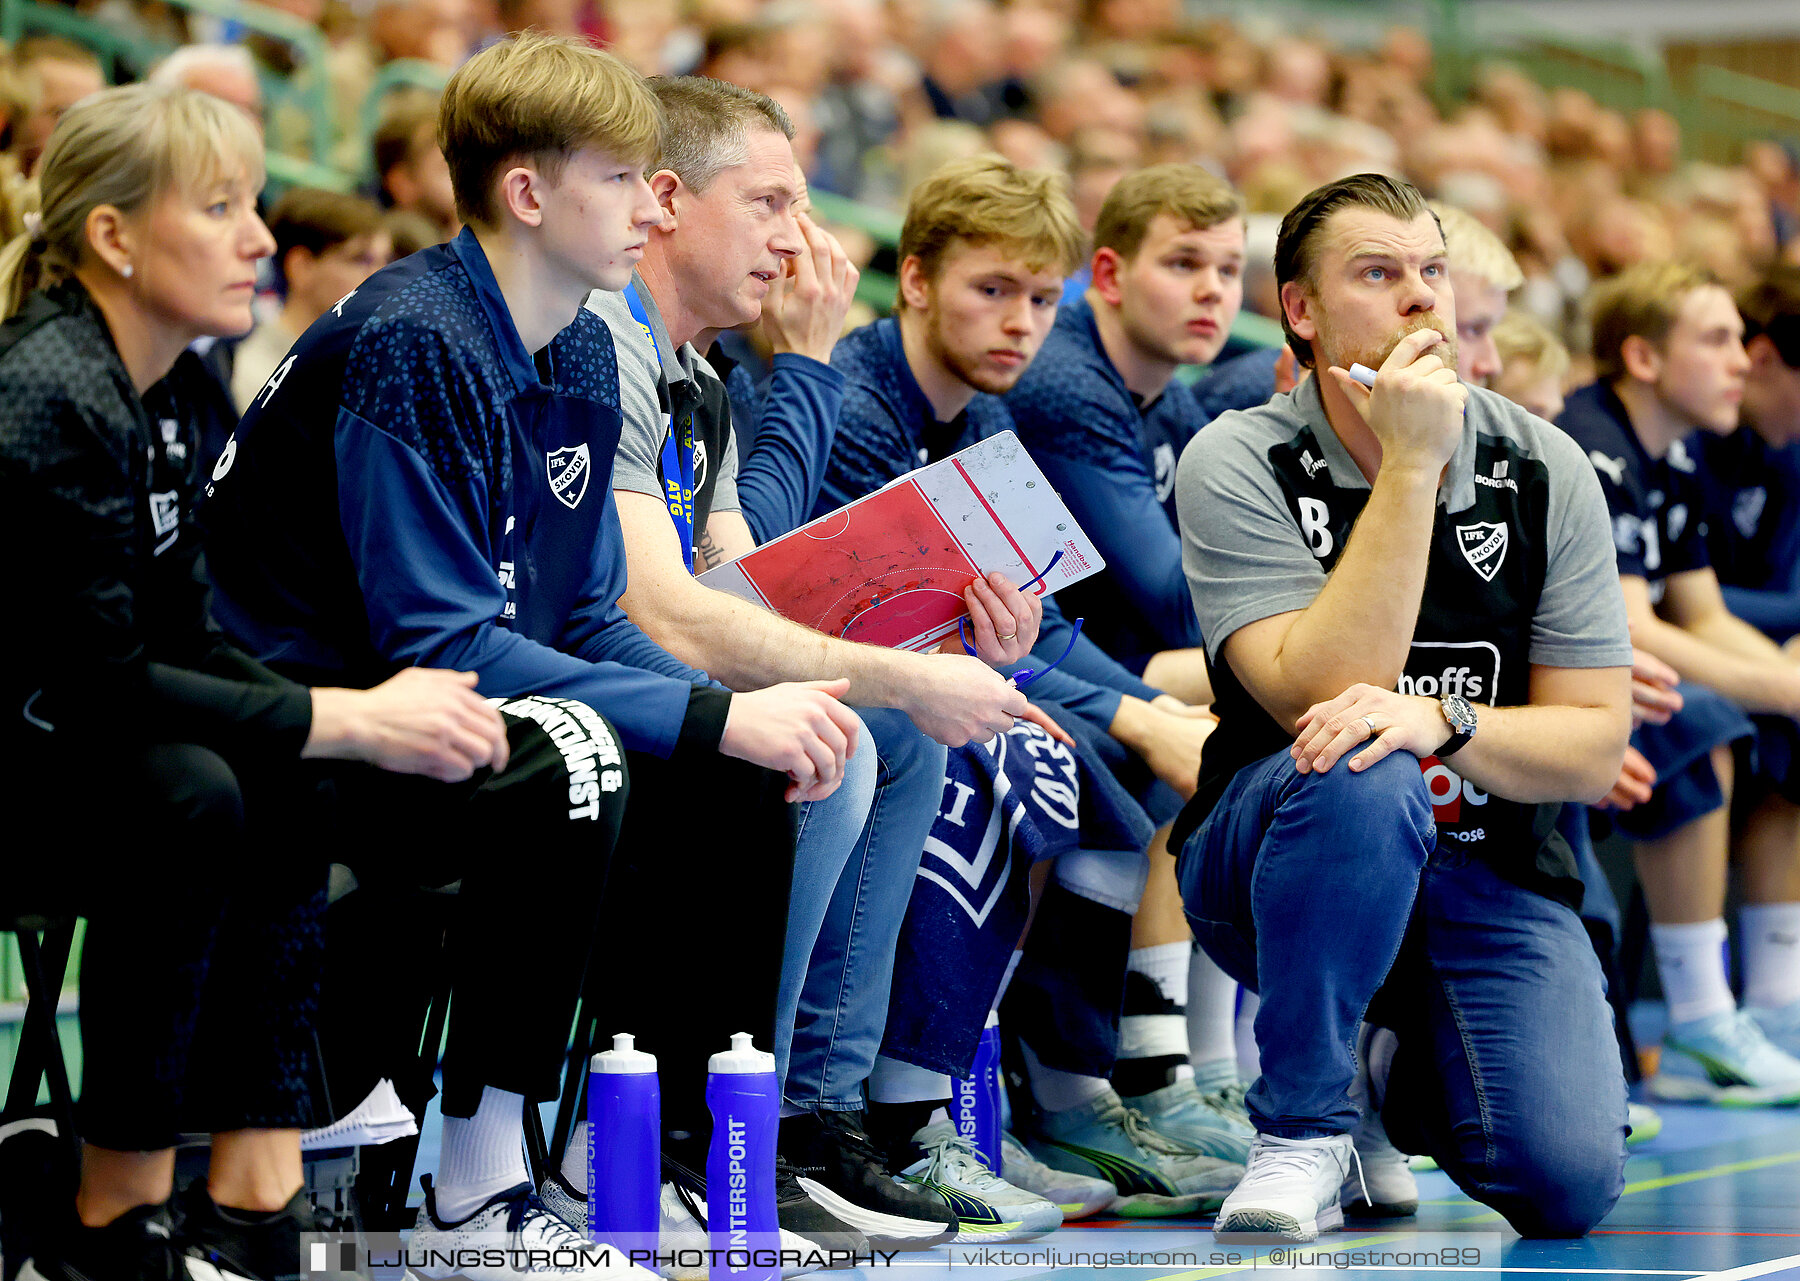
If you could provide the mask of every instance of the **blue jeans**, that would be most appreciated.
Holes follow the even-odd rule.
[[[887,709],[857,709],[868,732],[851,766],[869,771],[870,803],[805,816],[796,860],[777,1013],[777,1065],[786,1101],[807,1109],[852,1110],[862,1108],[862,1086],[872,1068],[885,1027],[896,946],[925,841],[938,810],[944,788],[946,749],[925,737],[903,713]],[[834,796],[812,810],[821,811],[838,798]]]
[[[1512,884],[1460,847],[1440,846],[1417,758],[1399,752],[1357,775],[1340,765],[1323,775],[1299,774],[1284,750],[1241,770],[1179,856],[1178,877],[1194,937],[1223,969],[1262,997],[1255,1027],[1263,1071],[1246,1100],[1258,1131],[1289,1139],[1353,1132],[1360,1118],[1349,1097],[1359,1023],[1380,990],[1378,1020],[1399,1035],[1381,1119],[1399,1148],[1431,1155],[1466,1193],[1499,1211],[1525,1236],[1580,1236],[1608,1212],[1623,1188],[1625,1086],[1599,964],[1579,919],[1566,905]]]

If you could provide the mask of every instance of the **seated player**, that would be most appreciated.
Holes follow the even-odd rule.
[[[487,842],[420,839],[414,814],[378,788],[340,789],[340,800],[412,858],[360,861],[363,881],[463,881],[447,951],[455,992],[445,1062],[444,1155],[411,1240],[415,1250],[523,1229],[560,1241],[522,1163],[522,1108],[554,1096],[600,900],[594,829],[559,825],[591,821],[630,780],[601,926],[609,963],[660,954],[670,924],[657,906],[678,903],[681,928],[698,938],[729,939],[731,981],[687,983],[678,1003],[646,972],[601,985],[607,1024],[632,1031],[660,1061],[665,1151],[698,1168],[711,1131],[703,1099],[707,1057],[742,1029],[770,1044],[794,846],[788,801],[824,800],[841,781],[859,727],[829,681],[733,695],[656,647],[617,608],[626,574],[609,479],[618,426],[618,383],[610,335],[580,304],[594,288],[623,288],[660,213],[641,173],[660,141],[661,111],[639,77],[614,58],[574,41],[527,35],[497,43],[463,65],[445,91],[440,127],[466,229],[453,242],[384,269],[314,324],[267,383],[216,468],[208,509],[221,620],[276,665],[365,681],[402,665],[464,664],[480,671],[480,691],[542,725],[569,756],[572,784],[548,814],[516,813],[506,836]],[[498,1253],[471,1281],[515,1277],[529,1258]],[[711,779],[713,808],[695,815],[686,788],[700,769]],[[542,858],[555,872],[553,905],[520,858]],[[686,836],[672,859],[666,826],[678,813]],[[520,975],[521,929],[529,929],[530,981]]]
[[[1001,395],[1039,358],[1064,276],[1078,254],[1079,236],[1065,198],[1045,176],[1022,171],[993,156],[951,162],[914,191],[902,230],[899,314],[857,331],[839,343],[832,362],[847,380],[844,406],[819,505],[829,509],[859,498],[919,465],[941,458],[1013,426]],[[1106,1006],[1094,1010],[1078,986],[1068,986],[1060,1013],[1088,1044],[1051,1043],[1049,1023],[1016,1028],[1036,1052],[1031,1085],[1045,1114],[1032,1150],[1059,1170],[1007,1161],[1008,1179],[1063,1202],[1071,1175],[1092,1177],[1103,1168],[1130,1212],[1187,1211],[1231,1186],[1242,1151],[1223,1116],[1196,1103],[1182,1111],[1188,1126],[1179,1132],[1144,1123],[1094,1068],[1096,1057],[1109,1069],[1116,1046],[1117,987]],[[1116,744],[1115,771],[1141,796],[1154,787],[1190,790],[1209,723],[1113,662],[1083,637],[1067,664],[1032,685],[1033,695],[1062,704],[1056,716],[1087,742]],[[1047,916],[1104,910],[1080,894],[1052,888],[1041,905],[1033,936],[1059,932]],[[937,1104],[942,1096],[901,1098],[880,1079],[871,1094],[879,1105]],[[1028,948],[1017,982],[1027,988],[1050,982]],[[910,1139],[924,1122],[881,1123],[872,1107],[872,1128],[904,1131],[891,1146]],[[1041,641],[1033,665],[1055,661],[1067,641]],[[1104,992],[1105,960],[1084,951],[1083,956]],[[1197,1139],[1222,1149],[1207,1158],[1190,1145]],[[1110,973],[1118,977],[1124,956],[1112,957]]]
[[[1528,312],[1516,308],[1508,310],[1493,330],[1493,339],[1501,370],[1486,384],[1536,416],[1553,423],[1562,415],[1571,364],[1569,352],[1546,325]]]
[[[1781,643],[1800,633],[1800,447],[1800,304],[1800,267],[1782,266],[1773,268],[1739,298],[1738,306],[1745,323],[1745,349],[1750,361],[1741,410],[1742,428],[1729,436],[1699,436],[1699,476],[1709,495],[1707,550],[1731,612]]]
[[[1625,1088],[1599,964],[1574,908],[1581,893],[1572,856],[1551,828],[1560,801],[1594,802],[1615,782],[1628,734],[1631,652],[1608,544],[1605,508],[1591,469],[1558,431],[1456,376],[1455,305],[1443,235],[1418,190],[1384,175],[1361,174],[1318,188],[1285,216],[1274,258],[1290,343],[1313,376],[1267,406],[1218,418],[1183,453],[1177,481],[1184,561],[1212,662],[1220,726],[1207,743],[1199,789],[1176,829],[1183,901],[1198,942],[1262,999],[1255,1024],[1263,1074],[1247,1096],[1257,1135],[1246,1176],[1222,1206],[1214,1232],[1308,1240],[1342,1222],[1344,1204],[1361,1201],[1379,1214],[1413,1209],[1383,1201],[1381,1164],[1398,1161],[1383,1135],[1371,1151],[1358,1133],[1375,1118],[1400,1151],[1429,1154],[1461,1187],[1529,1236],[1580,1236],[1609,1210],[1623,1187]],[[1354,362],[1379,371],[1372,393],[1347,375]]]
[[[0,639],[11,718],[0,740],[15,845],[0,891],[12,911],[78,911],[89,919],[81,966],[83,1161],[76,1201],[52,1222],[15,1225],[44,1233],[19,1274],[34,1281],[166,1281],[202,1255],[245,1281],[276,1281],[298,1275],[302,1233],[314,1225],[302,1186],[300,1130],[325,1121],[309,1088],[325,875],[324,807],[299,761],[354,761],[426,777],[447,803],[509,760],[505,726],[462,673],[406,671],[368,691],[304,687],[279,677],[221,639],[207,621],[193,512],[201,475],[197,425],[166,375],[191,341],[247,331],[257,263],[273,246],[254,209],[263,176],[261,144],[249,123],[223,102],[184,90],[135,86],[96,93],[62,115],[41,163],[42,212],[0,259],[0,519],[13,545],[33,551],[33,623]],[[178,1135],[211,1132],[210,1170],[183,1194],[177,1231],[169,1213]],[[532,791],[566,794],[567,776],[536,771],[522,742],[508,774]]]
[[[881,1248],[926,1246],[945,1239],[958,1217],[938,1198],[900,1185],[855,1160],[861,1093],[881,1037],[895,946],[919,857],[943,791],[945,745],[987,740],[1028,710],[1024,698],[988,665],[961,652],[922,655],[823,636],[695,581],[696,571],[750,551],[757,543],[746,515],[755,505],[762,529],[776,535],[801,522],[804,506],[765,497],[767,486],[797,494],[817,485],[843,384],[826,363],[853,293],[855,274],[838,247],[803,214],[787,114],[765,95],[704,77],[678,77],[651,82],[669,123],[650,183],[666,214],[627,293],[597,292],[587,304],[609,324],[618,354],[624,422],[613,477],[631,586],[620,604],[650,638],[733,688],[844,674],[878,755],[876,798],[865,822],[843,839],[809,821],[802,834],[802,854],[820,842],[833,847],[823,865],[794,884],[776,1051],[786,1102],[781,1148],[819,1204],[799,1200],[783,1207],[790,1230],[849,1223]],[[699,353],[723,328],[758,321],[767,309],[777,339],[774,378],[742,490],[733,409],[722,381]],[[1036,636],[1037,606],[997,575],[966,593],[985,653],[1000,664],[1022,657]],[[565,1160],[565,1175],[586,1162],[579,1135]]]
[[[1187,441],[1209,419],[1191,387],[1173,377],[1181,365],[1208,365],[1222,349],[1242,302],[1245,228],[1240,197],[1227,183],[1193,164],[1164,164],[1128,174],[1109,191],[1095,223],[1091,286],[1081,301],[1063,308],[1039,358],[1004,398],[1022,439],[1106,559],[1108,571],[1060,593],[1063,610],[1086,617],[1096,643],[1150,685],[1196,707],[1211,702],[1204,657],[1181,566],[1173,496],[1174,462]],[[1158,826],[1144,900],[1135,920],[1123,1027],[1127,1044],[1114,1074],[1121,1091],[1161,1122],[1166,1109],[1194,1115],[1193,1090],[1235,1112],[1247,1139],[1247,1118],[1239,1111],[1234,1022],[1236,985],[1190,944],[1165,840],[1175,807],[1151,814]]]
[[[1705,493],[1697,474],[1696,430],[1723,436],[1736,430],[1750,362],[1742,344],[1743,323],[1728,293],[1708,273],[1679,263],[1651,263],[1632,268],[1597,288],[1592,301],[1597,382],[1571,393],[1559,423],[1589,455],[1607,495],[1633,642],[1680,673],[1684,706],[1667,725],[1639,727],[1632,740],[1656,771],[1657,787],[1649,802],[1618,815],[1618,826],[1635,841],[1635,862],[1651,918],[1651,937],[1670,1014],[1660,1066],[1649,1087],[1658,1098],[1739,1103],[1800,1102],[1800,1061],[1769,1043],[1753,1011],[1736,1007],[1721,954],[1733,800],[1749,814],[1735,845],[1744,876],[1745,990],[1757,994],[1800,993],[1800,942],[1788,942],[1800,921],[1800,784],[1795,717],[1800,715],[1800,666],[1767,637],[1729,613],[1707,555]]]

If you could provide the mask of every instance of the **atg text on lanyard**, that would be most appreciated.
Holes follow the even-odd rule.
[[[681,545],[684,564],[692,574],[694,557],[694,498],[697,454],[694,430],[694,404],[691,397],[680,397],[681,403],[676,405],[676,393],[670,388],[668,429],[661,452],[660,471],[666,502]],[[659,367],[662,363],[647,311],[634,283],[624,291],[625,300],[651,346]]]

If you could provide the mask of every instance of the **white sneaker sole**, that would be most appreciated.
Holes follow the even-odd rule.
[[[184,1259],[185,1268],[193,1281],[257,1281],[257,1279],[221,1268],[207,1260],[189,1256]]]
[[[1224,1243],[1252,1243],[1275,1240],[1300,1243],[1313,1241],[1323,1232],[1341,1229],[1343,1222],[1342,1207],[1332,1206],[1322,1209],[1314,1220],[1302,1222],[1286,1214],[1271,1210],[1247,1207],[1233,1211],[1219,1220],[1214,1229],[1215,1240]]]
[[[1727,1107],[1782,1106],[1800,1104],[1800,1083],[1766,1086],[1735,1085],[1717,1086],[1707,1079],[1658,1073],[1647,1082],[1647,1091],[1653,1098],[1670,1102],[1705,1103]]]
[[[873,1246],[884,1249],[913,1250],[926,1249],[949,1241],[956,1231],[936,1222],[892,1216],[856,1205],[809,1178],[801,1177],[796,1180],[813,1200],[838,1219],[861,1232]]]

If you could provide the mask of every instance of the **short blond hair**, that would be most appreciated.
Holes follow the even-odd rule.
[[[499,41],[471,58],[451,77],[443,93],[438,119],[438,140],[449,166],[458,216],[470,224],[489,228],[498,222],[494,182],[510,160],[529,159],[552,183],[560,180],[562,166],[577,151],[591,146],[624,163],[647,167],[661,148],[663,113],[641,77],[619,58],[574,39],[528,32]]]
[[[1596,286],[1590,293],[1588,304],[1593,336],[1593,355],[1598,379],[1613,382],[1627,375],[1622,353],[1625,339],[1637,335],[1659,346],[1665,341],[1685,298],[1697,289],[1722,286],[1718,277],[1705,267],[1678,261],[1648,261],[1637,264]]]
[[[1428,205],[1438,219],[1451,270],[1476,277],[1509,294],[1524,283],[1524,275],[1514,256],[1494,233],[1474,216],[1455,206],[1432,200]]]
[[[920,183],[911,195],[898,246],[899,259],[917,258],[929,279],[935,277],[949,249],[956,244],[995,245],[1026,263],[1034,271],[1054,268],[1067,277],[1080,268],[1084,257],[1085,238],[1060,174],[1021,169],[998,155],[985,154],[949,161]]]
[[[1196,230],[1205,230],[1244,215],[1242,196],[1227,182],[1194,163],[1171,162],[1140,169],[1121,178],[1107,195],[1097,216],[1093,240],[1095,248],[1110,248],[1126,259],[1131,259],[1142,245],[1152,221],[1160,214],[1169,214]]]
[[[1550,329],[1533,315],[1517,308],[1510,308],[1491,331],[1503,368],[1510,370],[1516,365],[1531,368],[1542,378],[1552,378],[1560,384],[1566,381],[1571,365],[1570,352]]]

